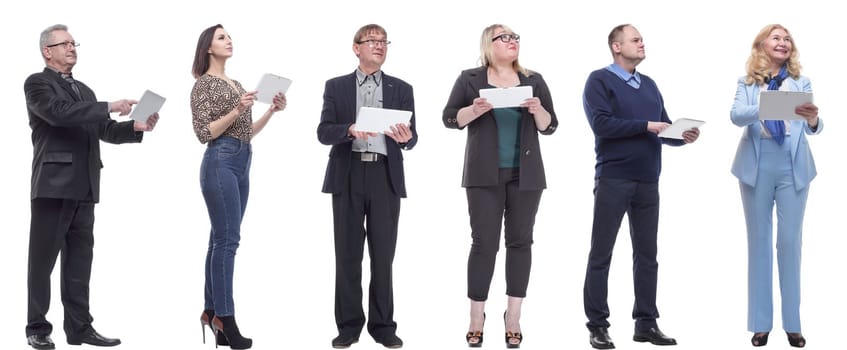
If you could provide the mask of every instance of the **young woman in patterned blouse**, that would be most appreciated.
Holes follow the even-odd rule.
[[[286,108],[286,97],[281,93],[275,96],[269,108],[257,121],[253,121],[251,108],[256,98],[256,91],[247,92],[238,81],[231,79],[225,75],[225,63],[233,54],[232,39],[219,23],[203,31],[199,37],[193,65],[193,75],[197,79],[191,93],[191,104],[194,131],[200,142],[208,144],[201,167],[200,181],[211,224],[211,231],[205,269],[205,306],[201,318],[201,325],[210,327],[215,335],[217,344],[228,345],[233,349],[249,349],[252,345],[252,340],[241,335],[234,318],[233,285],[234,257],[240,241],[240,227],[249,192],[249,173],[251,161],[251,139],[263,129],[274,113]]]

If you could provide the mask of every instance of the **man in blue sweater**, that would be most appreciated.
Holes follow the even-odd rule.
[[[633,310],[635,325],[634,341],[651,343],[657,345],[676,345],[676,340],[665,335],[659,329],[656,320],[659,316],[656,303],[657,269],[657,232],[659,212],[658,182],[661,168],[661,147],[663,143],[676,146],[693,142],[699,137],[699,129],[692,129],[683,133],[683,139],[665,139],[657,135],[671,124],[664,106],[662,97],[653,79],[634,70],[645,57],[644,44],[639,32],[632,25],[624,24],[614,28],[609,35],[608,42],[615,63],[591,73],[584,88],[584,110],[595,136],[596,165],[594,213],[591,246],[584,285],[584,305],[592,348],[601,349],[614,349],[614,344],[608,332],[610,311],[607,302],[609,269],[614,245],[624,214],[629,218],[633,251],[633,267],[635,290],[635,304]]]

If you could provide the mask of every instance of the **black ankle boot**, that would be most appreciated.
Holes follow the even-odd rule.
[[[214,317],[214,310],[209,309],[205,309],[201,315],[200,322],[201,320],[201,328],[203,331],[203,343],[205,344],[205,328],[207,325],[214,335],[217,333],[212,326],[211,321]],[[229,344],[224,336],[215,336],[216,342],[217,345],[229,346]]]
[[[248,349],[252,347],[252,339],[243,337],[240,333],[239,329],[233,316],[215,316],[213,319],[212,326],[215,331],[216,337],[225,337],[229,344],[231,349]]]

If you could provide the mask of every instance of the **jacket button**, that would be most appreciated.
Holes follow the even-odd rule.
[[[526,150],[525,153],[526,156],[529,156],[531,152],[530,150]]]

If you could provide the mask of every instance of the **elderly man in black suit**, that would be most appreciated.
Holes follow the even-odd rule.
[[[389,348],[402,348],[403,342],[396,334],[396,323],[393,319],[392,265],[395,252],[401,198],[406,197],[402,150],[411,150],[418,140],[415,125],[413,89],[410,85],[381,71],[390,44],[385,29],[375,23],[361,27],[354,36],[352,50],[360,60],[356,72],[331,79],[325,85],[323,109],[317,133],[320,143],[332,146],[327,167],[322,192],[332,194],[336,264],[335,313],[338,335],[332,342],[333,348],[346,348],[356,342],[365,323],[365,316],[362,306],[361,267],[365,238],[368,243],[371,272],[367,329],[375,341]],[[360,131],[356,126],[357,113],[361,107],[371,107],[412,111],[411,124],[397,124],[384,134]]]
[[[132,121],[118,122],[110,118],[110,113],[129,114],[136,101],[127,99],[110,102],[98,102],[93,91],[83,83],[72,78],[71,71],[77,62],[77,44],[64,25],[57,24],[47,28],[40,34],[40,49],[47,68],[29,76],[24,85],[29,121],[32,132],[33,154],[31,186],[31,219],[28,264],[28,322],[26,328],[27,341],[34,349],[54,349],[55,345],[50,338],[52,326],[46,317],[50,304],[50,277],[58,255],[62,252],[61,273],[61,297],[64,307],[64,330],[69,344],[76,345],[84,343],[97,346],[114,346],[120,344],[120,340],[103,337],[90,325],[93,319],[89,311],[89,284],[93,251],[94,206],[99,200],[100,159],[99,140],[117,144],[141,141],[144,131],[152,131],[158,119],[157,113],[150,116],[146,122]]]

